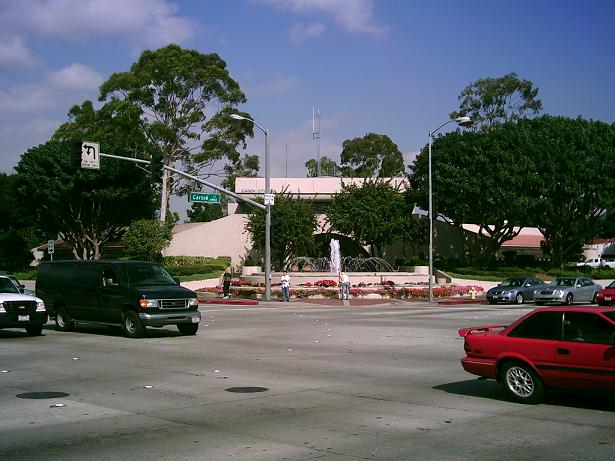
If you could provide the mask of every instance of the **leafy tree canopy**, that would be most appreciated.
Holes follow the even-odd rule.
[[[388,136],[373,133],[369,133],[362,138],[349,139],[343,142],[340,165],[344,176],[368,178],[376,176],[379,177],[392,177],[404,172],[404,165],[403,156],[398,147]]]
[[[410,227],[417,225],[411,217],[411,208],[401,192],[400,187],[396,187],[382,180],[368,180],[361,186],[350,184],[342,184],[342,191],[334,196],[327,210],[327,219],[332,228],[342,234],[348,235],[361,244],[372,246],[372,255],[383,256],[382,249],[383,245],[392,243],[397,240],[405,238],[412,234]]]
[[[187,210],[187,215],[190,223],[201,222],[209,222],[224,217],[224,212],[222,208],[221,204],[193,203],[191,209]]]
[[[151,261],[158,262],[162,262],[162,250],[168,246],[172,238],[172,224],[153,220],[142,219],[132,222],[123,239],[126,255],[131,259]]]
[[[275,205],[271,207],[271,258],[273,266],[280,269],[293,257],[313,255],[314,247],[314,234],[317,228],[317,220],[310,201],[293,198],[292,194],[284,192],[275,195]],[[265,210],[255,208],[249,216],[246,227],[255,248],[264,254],[265,236]]]
[[[177,45],[172,44],[154,51],[146,50],[128,72],[114,73],[101,87],[100,100],[138,115],[143,133],[149,144],[163,152],[165,165],[178,165],[184,171],[203,178],[222,173],[214,168],[217,161],[226,158],[235,163],[239,157],[237,146],[245,147],[245,136],[253,136],[253,125],[248,122],[242,123],[231,119],[229,115],[235,111],[234,106],[247,100],[238,83],[230,76],[225,62],[216,53],[202,54],[195,50],[183,49]],[[169,191],[179,193],[186,192],[185,183],[179,179],[168,184]],[[163,178],[163,191],[166,183]],[[242,115],[250,118],[249,114]]]
[[[73,253],[76,259],[99,259],[104,244],[121,239],[125,228],[133,219],[141,217],[152,218],[154,209],[151,197],[151,187],[148,176],[133,164],[128,162],[110,162],[99,170],[82,170],[74,171],[70,164],[70,143],[50,141],[25,152],[16,168],[18,177],[17,196],[25,208],[36,221],[42,232],[62,238],[73,247]]]
[[[322,156],[320,159],[320,176],[326,176],[335,177],[339,169],[335,161],[326,156]],[[308,171],[307,177],[318,177],[318,164],[316,159],[309,159],[305,164]]]
[[[542,102],[537,97],[539,89],[533,86],[532,81],[519,79],[516,73],[512,72],[501,77],[480,79],[467,86],[458,97],[460,104],[459,110],[450,113],[451,120],[463,116],[469,116],[472,120],[474,126],[479,129],[487,130],[503,123],[515,121],[540,112],[542,108]]]

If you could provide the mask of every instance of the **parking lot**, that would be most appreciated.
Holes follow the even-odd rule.
[[[463,341],[457,334],[457,327],[510,323],[534,306],[436,305],[402,302],[368,306],[323,306],[294,302],[262,304],[255,306],[202,306],[203,319],[197,336],[180,336],[175,328],[149,329],[144,339],[126,339],[119,330],[96,326],[78,326],[75,332],[58,332],[50,322],[40,337],[29,337],[19,330],[0,330],[0,449],[4,459],[82,460],[86,459],[177,460],[374,460],[613,459],[615,455],[615,399],[607,395],[560,392],[551,395],[545,404],[530,407],[512,402],[497,383],[478,379],[462,371],[459,360],[463,355]]]

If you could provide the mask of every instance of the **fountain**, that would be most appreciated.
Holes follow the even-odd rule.
[[[339,266],[336,266],[337,261],[332,264],[332,257],[323,257],[319,258],[307,257],[294,257],[284,266],[284,270],[292,271],[292,268],[297,268],[300,270],[306,266],[310,266],[312,272],[331,272],[337,275],[340,271],[349,272],[393,272],[396,270],[385,260],[378,257],[369,257],[365,258],[353,257],[341,257],[339,260]]]
[[[341,259],[339,241],[335,239],[331,239],[330,244],[330,266],[331,272],[338,275],[341,271]]]

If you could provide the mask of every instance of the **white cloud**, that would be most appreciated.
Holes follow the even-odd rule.
[[[51,86],[58,89],[72,91],[81,91],[96,90],[102,84],[103,80],[102,76],[90,67],[79,63],[75,63],[63,69],[50,73],[48,80]]]
[[[54,108],[58,101],[58,95],[45,86],[33,85],[18,85],[5,90],[0,90],[0,119],[13,118],[13,114],[29,114],[42,112]]]
[[[156,46],[173,42],[181,43],[193,35],[197,27],[194,21],[177,15],[177,6],[164,0],[22,0],[18,2],[4,2],[0,7],[0,30],[18,32],[23,35],[50,37],[69,41],[84,40],[95,37],[121,36],[146,45]]]
[[[3,141],[0,147],[0,170],[9,173],[19,161],[21,155],[30,148],[38,145],[48,140],[61,123],[59,120],[55,120],[42,118],[36,118],[23,123],[13,123],[0,125],[0,137]]]
[[[292,41],[296,43],[302,43],[306,39],[311,37],[315,37],[320,35],[324,32],[325,28],[322,24],[318,23],[308,24],[300,23],[296,23],[291,27],[290,32],[290,36]]]
[[[22,37],[13,37],[0,41],[0,68],[30,68],[36,66],[36,61],[33,57],[21,38]]]
[[[389,26],[382,26],[375,23],[372,12],[373,8],[373,0],[255,0],[259,2],[272,5],[277,8],[290,10],[297,13],[303,13],[318,12],[330,15],[342,28],[350,32],[357,33],[365,33],[373,35],[385,35],[389,30]]]

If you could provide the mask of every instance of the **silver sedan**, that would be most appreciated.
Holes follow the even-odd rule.
[[[595,303],[597,293],[602,289],[601,285],[594,283],[591,279],[581,276],[576,277],[558,277],[549,284],[542,288],[535,291],[534,296],[536,304],[557,303],[561,303],[571,305],[578,302]]]

